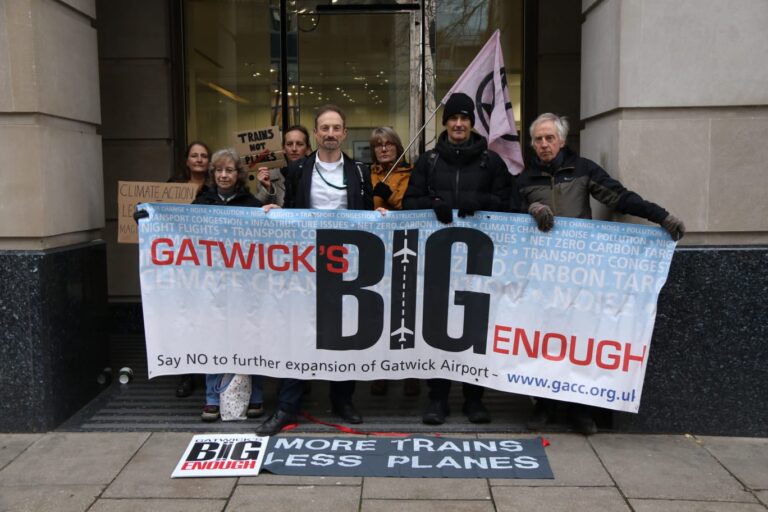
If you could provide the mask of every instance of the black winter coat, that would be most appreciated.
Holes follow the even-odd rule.
[[[473,131],[468,141],[461,145],[450,144],[445,130],[440,136],[434,150],[427,151],[418,160],[412,173],[403,202],[403,210],[431,209],[437,200],[442,201],[454,208],[463,208],[471,210],[507,211],[513,179],[504,162],[498,154],[488,149],[486,139]]]
[[[644,199],[638,194],[627,189],[597,164],[590,160],[579,156],[567,147],[563,147],[553,162],[548,165],[542,164],[537,158],[518,176],[512,206],[526,213],[531,203],[539,202],[550,207],[556,216],[591,219],[590,195],[613,210],[647,219],[656,223],[661,223],[669,213],[660,206]]]
[[[192,204],[211,205],[221,205],[247,207],[259,207],[263,206],[261,202],[252,195],[247,189],[243,188],[239,189],[229,201],[225,201],[221,199],[215,186],[213,189],[203,188],[195,199]]]

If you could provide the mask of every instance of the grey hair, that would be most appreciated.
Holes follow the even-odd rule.
[[[215,179],[214,175],[216,166],[217,163],[225,159],[233,161],[237,172],[237,182],[235,188],[239,190],[242,186],[247,189],[248,175],[247,171],[243,165],[238,152],[233,148],[225,148],[215,151],[210,159],[209,176],[210,181],[209,186],[215,186]]]
[[[545,113],[540,115],[531,123],[529,131],[531,139],[531,144],[532,146],[534,137],[533,132],[538,124],[549,121],[553,122],[559,137],[565,143],[569,130],[569,124],[567,119],[565,116],[561,116],[551,113]]]

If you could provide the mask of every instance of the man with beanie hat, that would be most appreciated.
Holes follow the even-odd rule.
[[[458,209],[458,217],[472,216],[476,210],[497,211],[507,211],[512,185],[512,177],[500,156],[488,148],[486,139],[472,130],[475,120],[475,105],[470,97],[462,93],[455,93],[450,96],[444,107],[442,120],[445,129],[440,135],[434,149],[426,152],[419,158],[412,173],[403,202],[403,210],[433,209],[438,220],[445,224],[453,223],[453,210]],[[434,425],[442,424],[449,413],[448,402],[451,381],[442,379],[432,379],[428,381],[429,391],[429,403],[422,419],[424,423]],[[480,386],[463,383],[464,403],[463,412],[472,423],[490,423],[490,415],[482,402],[483,390]],[[443,326],[446,338],[449,338],[447,325]]]
[[[448,120],[455,115],[461,114],[469,119],[472,127],[475,123],[475,119],[474,102],[469,96],[463,93],[454,93],[449,98],[444,107],[443,111],[442,124],[445,126]]]

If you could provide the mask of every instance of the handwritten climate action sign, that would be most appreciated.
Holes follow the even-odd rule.
[[[389,212],[385,217],[376,212],[303,210],[273,210],[267,215],[261,209],[209,206],[144,204],[150,218],[140,220],[140,269],[149,376],[191,373],[246,373],[305,379],[348,380],[445,378],[513,392],[636,412],[639,406],[659,292],[665,282],[675,245],[660,227],[560,218],[551,233],[540,233],[529,215],[480,212],[447,226],[436,221],[431,211]]]
[[[197,185],[192,184],[178,183],[136,182],[118,181],[118,243],[138,243],[137,225],[133,218],[133,214],[138,203],[155,202],[182,203],[192,203],[198,191]]]

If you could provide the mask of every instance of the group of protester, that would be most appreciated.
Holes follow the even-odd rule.
[[[549,113],[540,115],[529,127],[535,155],[517,178],[510,173],[501,157],[488,148],[487,140],[475,131],[475,104],[467,94],[455,93],[444,104],[442,123],[446,129],[440,134],[434,149],[424,152],[413,165],[400,158],[404,151],[401,139],[391,127],[376,128],[369,139],[373,162],[370,167],[347,156],[340,148],[347,134],[345,113],[337,106],[326,105],[318,109],[313,127],[317,150],[311,152],[308,130],[298,125],[285,130],[283,143],[288,166],[282,169],[258,168],[254,192],[249,191],[247,170],[233,149],[221,149],[211,155],[205,143],[195,141],[188,147],[185,174],[172,180],[198,183],[201,189],[193,204],[208,204],[272,208],[276,207],[365,210],[432,209],[440,223],[451,224],[455,210],[459,217],[471,216],[478,210],[505,212],[529,212],[543,232],[553,228],[556,216],[591,218],[590,195],[618,213],[635,215],[660,224],[676,241],[686,232],[683,223],[660,206],[645,200],[626,188],[595,163],[574,153],[566,145],[569,126],[565,118]],[[273,435],[296,420],[305,385],[302,380],[281,378],[277,410],[256,429],[260,435]],[[566,409],[576,430],[588,435],[597,431],[592,407],[560,404],[553,400],[538,399],[528,426],[537,430],[553,419],[557,407]],[[428,379],[428,403],[421,420],[430,425],[441,425],[449,414],[448,399],[451,381],[443,379]],[[362,424],[363,418],[353,404],[355,381],[331,381],[330,398],[333,413],[351,424]],[[482,400],[484,387],[463,383],[463,414],[473,423],[490,423],[491,417]],[[216,386],[219,375],[206,375],[206,402],[202,415],[203,422],[219,419],[219,399]],[[254,375],[248,417],[255,418],[264,415],[261,377]],[[188,396],[194,389],[194,378],[183,375],[176,396]],[[404,388],[405,395],[419,394],[419,380],[407,379]],[[371,391],[375,394],[386,394],[387,381],[373,381]]]

